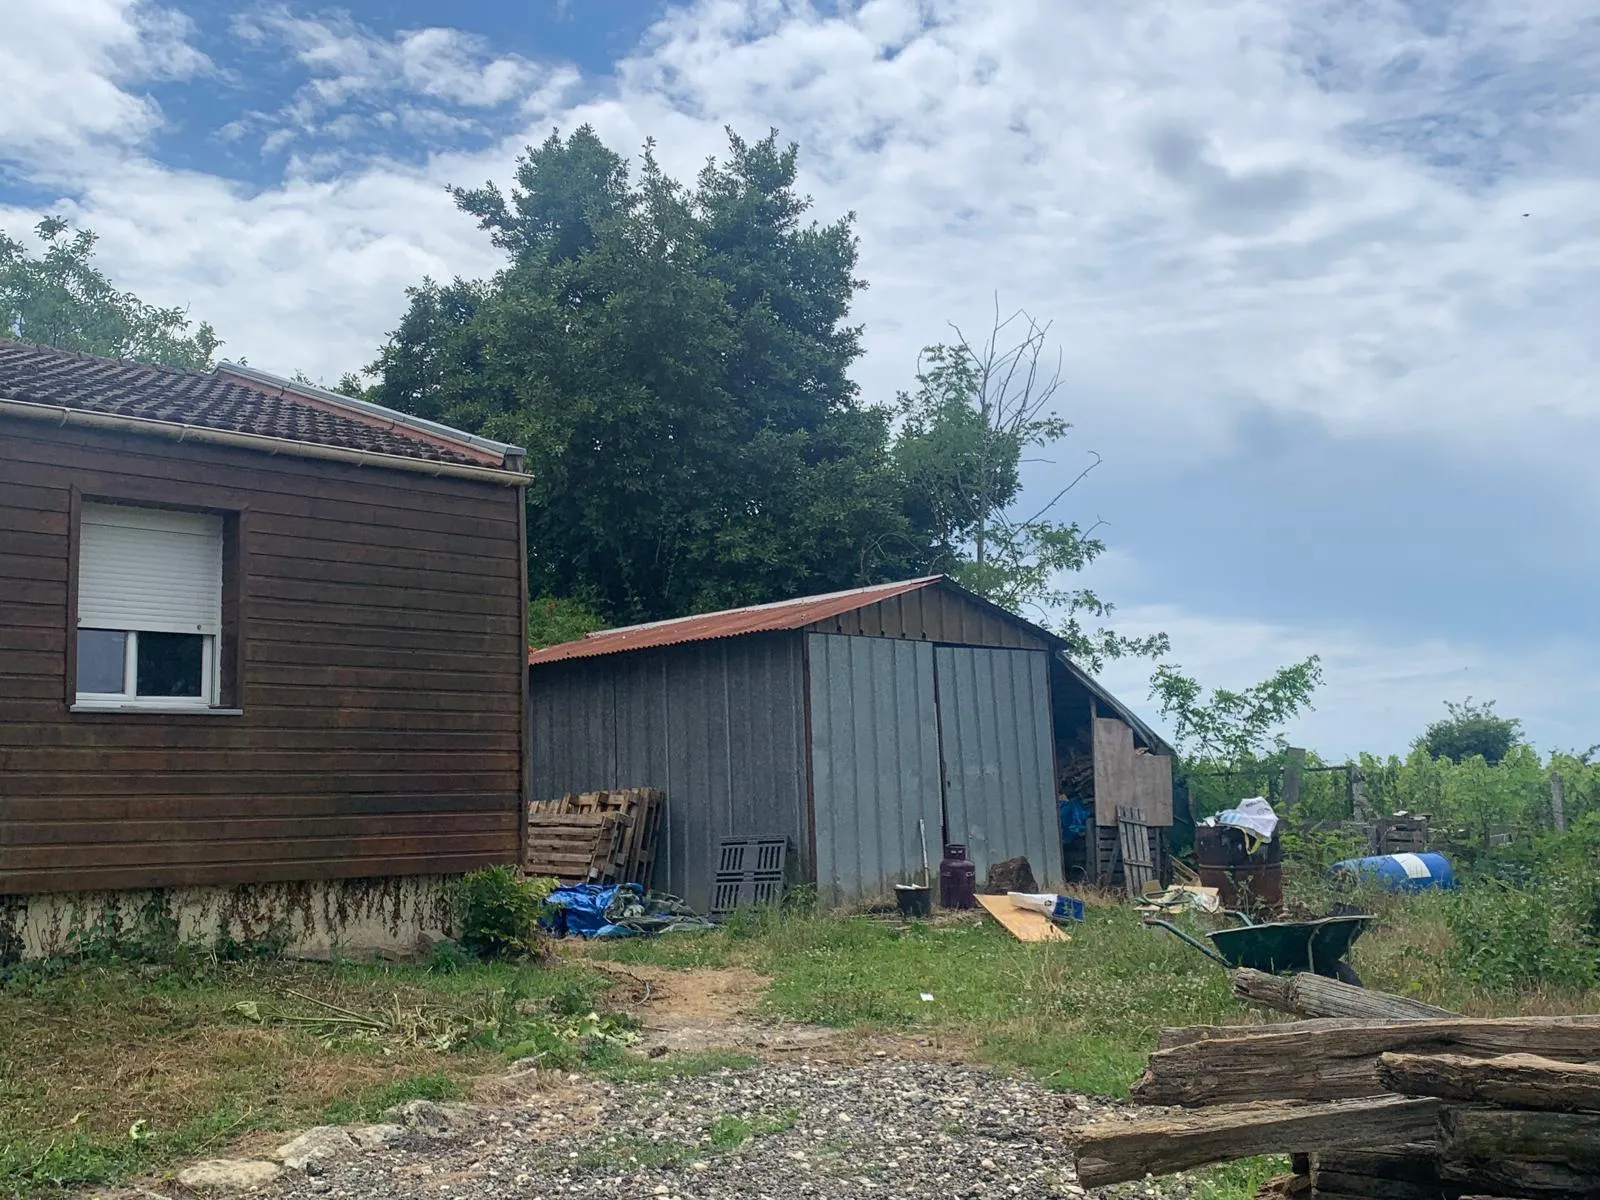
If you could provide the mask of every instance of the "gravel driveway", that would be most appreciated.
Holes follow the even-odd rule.
[[[648,1083],[590,1084],[515,1107],[485,1111],[475,1124],[444,1137],[413,1135],[380,1150],[317,1165],[318,1174],[285,1176],[273,1189],[277,1196],[353,1200],[398,1196],[473,1198],[605,1197],[696,1200],[860,1197],[941,1200],[952,1197],[1076,1197],[1085,1195],[1072,1170],[1064,1132],[1107,1106],[964,1066],[885,1059],[850,1065],[776,1062],[701,1077]],[[1185,1191],[1168,1180],[1162,1194],[1171,1198]]]

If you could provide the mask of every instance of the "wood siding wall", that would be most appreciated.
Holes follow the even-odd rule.
[[[519,489],[498,485],[0,418],[0,894],[446,873],[516,860],[523,772],[522,722],[526,667]],[[224,689],[243,714],[70,713],[75,516],[83,498],[207,508],[234,514],[223,639],[238,643],[234,666],[224,660]]]
[[[940,585],[919,589],[820,621],[808,627],[809,631],[819,633],[911,639],[956,645],[1043,650],[1049,646],[1019,623]]]

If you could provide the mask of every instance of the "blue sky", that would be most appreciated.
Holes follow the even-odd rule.
[[[231,357],[329,379],[369,361],[417,279],[492,271],[494,250],[449,204],[444,185],[506,178],[522,146],[585,120],[629,154],[652,136],[668,169],[686,175],[722,145],[722,126],[795,137],[819,216],[859,213],[867,354],[855,372],[868,399],[886,399],[909,381],[919,345],[946,335],[946,321],[981,328],[996,295],[1053,323],[1066,363],[1061,411],[1077,428],[1056,464],[1035,469],[1038,492],[1095,450],[1105,461],[1070,498],[1074,516],[1102,521],[1111,550],[1091,575],[1129,628],[1171,632],[1175,659],[1210,683],[1240,687],[1304,653],[1323,654],[1328,683],[1294,736],[1330,754],[1402,749],[1448,698],[1495,698],[1547,748],[1600,742],[1600,556],[1596,552],[1600,261],[1600,16],[1579,0],[1462,0],[1212,0],[849,0],[533,0],[465,5],[416,0],[338,5],[179,0],[12,0],[0,61],[0,227],[14,233],[57,211],[98,230],[106,269],[151,302],[185,304],[217,325]],[[1121,663],[1106,678],[1128,700],[1143,702],[1145,668]]]

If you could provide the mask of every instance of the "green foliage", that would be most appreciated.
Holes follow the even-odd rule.
[[[1458,764],[1474,757],[1481,757],[1491,766],[1499,764],[1517,745],[1521,736],[1520,720],[1496,716],[1492,700],[1477,706],[1469,697],[1460,704],[1445,702],[1450,716],[1430,725],[1416,744],[1431,757],[1447,759]]]
[[[530,578],[534,595],[565,597],[616,625],[896,578],[912,571],[914,550],[887,458],[888,412],[862,405],[847,370],[860,353],[859,329],[844,322],[856,288],[856,242],[848,216],[823,225],[807,220],[808,201],[795,192],[797,150],[770,136],[750,143],[730,133],[726,161],[709,163],[690,187],[666,176],[647,145],[636,173],[586,126],[565,137],[555,134],[520,160],[509,196],[493,184],[455,191],[457,202],[508,256],[505,267],[488,281],[423,282],[374,366],[373,400],[523,446],[528,449]]]
[[[1574,904],[1577,893],[1554,882],[1519,889],[1487,881],[1460,890],[1449,912],[1449,923],[1456,940],[1450,955],[1452,964],[1466,981],[1491,991],[1517,992],[1537,987],[1592,988],[1600,977],[1600,941],[1596,937],[1592,892],[1584,903]]]
[[[559,644],[580,639],[589,633],[606,627],[604,619],[586,606],[576,601],[554,597],[540,597],[529,602],[529,645],[536,648]]]
[[[42,255],[34,256],[26,245],[0,232],[0,335],[60,349],[192,369],[207,369],[220,342],[210,324],[202,322],[192,333],[185,309],[155,307],[128,292],[119,291],[92,262],[96,235],[86,229],[73,232],[64,217],[50,217],[38,223],[34,231],[44,246]]]
[[[1301,712],[1311,708],[1311,697],[1323,679],[1319,656],[1313,655],[1298,663],[1283,667],[1261,682],[1238,692],[1216,687],[1207,697],[1196,680],[1183,674],[1181,665],[1159,664],[1151,680],[1151,696],[1159,702],[1161,714],[1171,719],[1175,745],[1191,760],[1247,765],[1284,743],[1281,727]]]
[[[954,345],[933,345],[924,350],[913,391],[897,398],[901,422],[891,449],[911,528],[930,541],[930,565],[1004,608],[1058,628],[1069,643],[1073,656],[1090,670],[1099,670],[1107,659],[1130,655],[1158,656],[1168,648],[1164,634],[1134,639],[1104,628],[1085,629],[1082,618],[1107,619],[1114,609],[1090,590],[1064,587],[1059,580],[1082,570],[1104,552],[1104,542],[1076,522],[1060,522],[1052,516],[1074,487],[1098,464],[1098,457],[1042,504],[1021,504],[1022,466],[1032,453],[1048,451],[1067,436],[1070,426],[1051,408],[1061,380],[1044,359],[1049,328],[1022,312],[996,320],[988,339],[976,347],[962,335]]]
[[[554,884],[553,880],[524,878],[508,866],[494,866],[465,875],[455,883],[455,899],[458,917],[459,941],[463,949],[482,958],[490,958],[525,955],[531,951],[541,909]]]

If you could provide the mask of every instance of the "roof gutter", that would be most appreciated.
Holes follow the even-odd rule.
[[[178,442],[193,441],[297,457],[335,461],[360,466],[376,466],[432,476],[446,476],[514,486],[529,484],[533,478],[525,473],[484,466],[433,461],[303,442],[271,436],[222,430],[174,422],[49,405],[0,397],[0,413],[52,423],[168,437]]]

